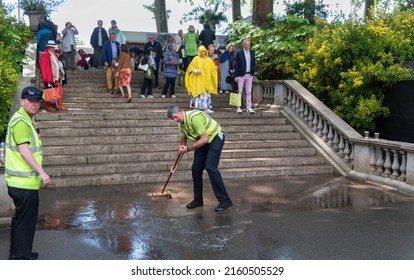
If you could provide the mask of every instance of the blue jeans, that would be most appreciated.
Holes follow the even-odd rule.
[[[194,200],[201,202],[203,201],[203,182],[202,178],[203,170],[206,169],[214,192],[216,197],[219,202],[226,201],[228,198],[228,194],[225,187],[221,174],[218,168],[221,152],[223,148],[225,140],[224,134],[221,131],[213,140],[212,142],[201,147],[195,150],[193,163],[192,167],[192,171],[194,195]]]

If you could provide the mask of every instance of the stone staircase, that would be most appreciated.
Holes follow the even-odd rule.
[[[44,167],[53,180],[53,185],[57,187],[165,182],[171,167],[175,161],[178,142],[177,124],[166,118],[166,109],[175,103],[184,109],[188,108],[189,98],[184,88],[176,86],[176,99],[161,99],[161,89],[153,89],[154,99],[138,99],[142,82],[142,72],[134,72],[132,85],[133,101],[129,103],[119,95],[107,93],[103,71],[91,70],[68,73],[68,84],[64,88],[64,104],[69,110],[65,112],[40,112],[36,117],[44,149]],[[242,178],[312,174],[333,174],[333,168],[286,120],[278,111],[258,111],[252,115],[246,113],[236,114],[228,105],[228,94],[213,95],[214,117],[223,127],[226,137],[226,143],[221,157],[220,168],[224,178]],[[183,157],[178,172],[172,176],[171,181],[191,180],[192,153]],[[160,85],[164,83],[160,75]]]

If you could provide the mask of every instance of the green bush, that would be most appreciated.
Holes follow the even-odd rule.
[[[250,38],[251,42],[251,48],[255,51],[257,68],[257,77],[262,80],[271,79],[284,79],[292,77],[292,72],[285,65],[293,58],[293,54],[297,52],[302,51],[305,46],[306,40],[313,35],[315,27],[309,24],[307,20],[296,16],[284,16],[272,21],[268,28],[261,28],[252,26],[250,21],[242,21],[232,24],[228,31],[228,43],[240,48],[242,44],[243,39]]]
[[[22,66],[24,62],[24,51],[27,43],[33,38],[33,34],[29,30],[22,22],[18,22],[14,17],[10,17],[0,8],[0,88],[0,137],[3,138],[5,130],[7,126],[9,115],[9,110],[12,103],[14,91],[16,92]]]
[[[337,114],[358,131],[371,130],[375,128],[374,120],[379,116],[385,116],[389,115],[389,110],[382,105],[385,90],[400,80],[410,78],[409,70],[400,66],[404,60],[412,60],[414,53],[413,36],[410,30],[414,24],[414,16],[408,12],[397,12],[393,14],[381,14],[375,18],[364,23],[349,20],[342,24],[319,23],[317,32],[309,41],[304,51],[295,54],[293,62],[289,67],[295,74],[295,78],[326,104]]]

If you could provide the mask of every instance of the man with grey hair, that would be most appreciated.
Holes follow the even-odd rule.
[[[249,39],[244,39],[242,44],[243,48],[242,50],[237,52],[236,59],[236,66],[235,81],[237,82],[238,88],[239,93],[242,94],[243,88],[245,85],[246,99],[246,111],[252,114],[255,113],[252,107],[252,84],[255,71],[255,64],[256,62],[255,57],[255,53],[250,48],[251,43]],[[237,108],[237,113],[243,113],[240,107]]]
[[[204,168],[207,171],[212,187],[219,204],[215,209],[216,212],[223,211],[232,206],[233,204],[228,195],[220,172],[218,168],[221,152],[223,148],[225,140],[224,134],[220,125],[206,113],[196,110],[186,112],[181,110],[178,106],[174,105],[169,108],[167,112],[167,117],[178,123],[180,140],[178,150],[178,156],[194,150],[194,158],[192,167],[192,171],[194,198],[186,207],[190,209],[203,206],[203,183],[202,176]],[[195,142],[190,145],[186,144],[188,139]],[[174,167],[170,171],[174,173],[177,170],[178,166]]]

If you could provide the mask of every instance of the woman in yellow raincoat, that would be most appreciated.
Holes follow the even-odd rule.
[[[198,49],[198,56],[193,59],[189,65],[186,72],[185,79],[185,85],[189,93],[192,97],[190,104],[190,108],[205,110],[206,113],[213,113],[211,103],[211,94],[217,94],[217,88],[218,80],[217,71],[214,62],[208,57],[208,53],[205,47],[201,45]]]

